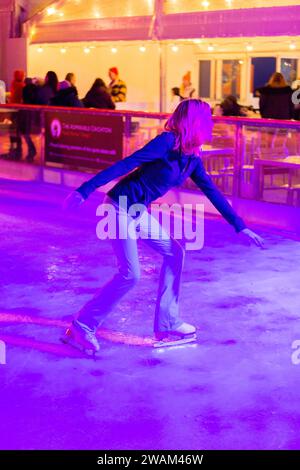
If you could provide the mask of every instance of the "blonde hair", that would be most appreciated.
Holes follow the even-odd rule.
[[[270,78],[268,84],[270,86],[274,88],[282,88],[288,86],[283,74],[279,73],[280,72],[275,72]]]
[[[177,150],[181,153],[188,154],[199,154],[201,145],[206,141],[211,140],[212,126],[212,114],[209,104],[199,99],[188,99],[181,102],[177,107],[172,115],[165,124],[165,129],[174,133],[176,138],[175,143],[174,150]]]

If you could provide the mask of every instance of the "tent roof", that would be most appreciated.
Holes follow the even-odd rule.
[[[31,42],[54,42],[90,40],[106,41],[127,40],[168,39],[207,37],[270,36],[297,35],[300,29],[300,9],[299,0],[232,0],[213,0],[207,1],[207,7],[203,6],[206,2],[199,0],[58,0],[34,16],[28,24]]]
[[[51,0],[29,0],[29,5],[31,10],[44,10],[44,14],[40,16],[40,20],[45,23],[98,18],[129,17],[136,16],[153,16],[155,7],[155,0],[64,0],[51,2]],[[207,0],[207,6],[204,6],[206,2],[199,0],[161,0],[162,7],[164,14],[173,14],[194,12],[231,10],[234,9],[247,9],[267,7],[290,6],[295,6],[299,5],[299,0]]]

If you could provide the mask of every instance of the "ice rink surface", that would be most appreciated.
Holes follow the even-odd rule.
[[[208,217],[205,222],[205,244],[204,249],[186,254],[181,293],[181,317],[198,327],[198,344],[155,351],[150,345],[156,291],[161,258],[140,243],[141,281],[106,320],[99,332],[101,350],[96,360],[86,357],[78,351],[60,343],[59,338],[75,313],[116,270],[116,263],[109,242],[98,240],[95,233],[96,222],[95,209],[99,201],[96,195],[76,214],[67,215],[61,212],[60,205],[68,191],[57,186],[20,182],[0,181],[1,248],[0,338],[6,345],[6,364],[0,364],[0,449],[283,449],[300,449],[300,366],[292,363],[292,343],[300,338],[300,262],[299,241],[290,234],[271,232],[261,227],[254,227],[266,240],[266,251],[249,245],[223,220]]]

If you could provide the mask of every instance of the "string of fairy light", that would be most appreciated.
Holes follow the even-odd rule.
[[[49,44],[35,46],[37,53],[43,53],[48,48],[55,47],[53,48],[59,49],[60,54],[67,54],[68,50],[74,48],[80,48],[85,55],[91,54],[95,49],[106,48],[111,54],[115,55],[127,45],[123,44],[119,46],[108,46],[102,43],[97,45],[81,45],[74,43],[71,45],[63,45],[60,47],[54,44],[53,45]],[[218,52],[219,49],[223,53],[225,51],[221,50],[219,44],[211,43],[207,43],[207,40],[203,39],[193,39],[191,40],[185,40],[185,43],[192,43],[201,47],[198,52]],[[286,44],[286,48],[281,41],[272,41],[269,44],[275,44],[279,46],[281,50],[288,49],[291,51],[297,50],[297,45],[294,39]],[[260,52],[258,45],[248,41],[247,43],[241,44],[239,52],[245,51],[250,53],[255,51]],[[167,46],[171,52],[175,54],[185,49],[181,39],[181,44],[168,44]],[[144,43],[136,46],[137,50],[142,54],[146,53],[149,49]],[[129,47],[133,47],[131,43]],[[230,47],[230,42],[227,46]],[[264,48],[266,43],[264,42]]]
[[[88,56],[93,50],[102,46],[88,45],[90,46],[83,46],[82,49],[83,53],[87,54]],[[78,45],[72,45],[68,47],[64,46],[59,49],[61,54],[66,54],[69,48],[78,48]],[[50,47],[54,47],[56,48],[58,46],[44,45],[42,46],[38,46],[36,50],[37,50],[38,53],[43,53],[45,49],[49,48]],[[142,53],[146,52],[147,50],[146,46],[142,45],[140,45],[139,47],[138,45],[138,50]],[[110,52],[113,54],[117,54],[119,50],[116,46],[110,48]]]
[[[217,4],[219,7],[223,5],[229,9],[238,8],[241,2],[238,0],[199,0],[199,11],[206,10],[215,9]],[[56,18],[65,21],[67,18],[67,14],[60,8],[54,4],[44,9],[40,14],[44,17],[50,17],[54,20]],[[200,47],[202,52],[217,52],[222,46],[214,42],[209,42],[203,38],[189,40]],[[285,43],[280,43],[281,50],[287,48],[294,52],[297,48],[297,42],[293,39],[287,39]],[[244,43],[244,46],[241,42],[241,48],[250,53],[257,49],[259,53],[259,46],[254,42],[249,41]],[[175,54],[180,51],[181,43],[187,40],[181,40],[169,45],[171,51]],[[92,51],[98,47],[87,44],[87,45],[82,46],[83,53],[87,55],[92,53]],[[96,19],[100,19],[102,15],[101,14],[98,6],[89,14]],[[137,46],[140,53],[147,53],[147,48],[145,44],[141,44]],[[111,54],[117,54],[119,50],[116,45],[110,45],[109,48]],[[64,45],[59,49],[61,54],[66,54],[70,46]],[[29,33],[30,39],[34,39],[35,33],[35,27],[33,24]],[[42,53],[47,46],[45,45],[41,45],[36,47],[37,53]],[[70,3],[74,6],[81,4],[81,0],[70,0],[66,3]],[[154,0],[146,0],[151,8],[154,4]],[[178,0],[169,0],[165,3],[176,4]]]

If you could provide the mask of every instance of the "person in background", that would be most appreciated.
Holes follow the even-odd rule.
[[[22,114],[19,110],[18,112],[12,113],[12,117],[13,127],[10,134],[10,144],[9,151],[6,158],[14,160],[20,160],[22,157],[22,141],[20,131],[20,123],[22,120]],[[25,85],[24,78],[25,80],[25,72],[22,70],[15,70],[14,72],[13,79],[11,83],[9,104],[22,104],[23,100],[23,89]]]
[[[68,72],[65,78],[65,81],[69,82],[70,85],[74,87],[76,86],[76,78],[75,74],[70,72],[69,74]]]
[[[65,80],[59,83],[58,91],[54,97],[50,99],[50,105],[56,106],[73,107],[83,107],[83,103],[79,99],[77,90],[75,86],[70,85],[70,81]]]
[[[56,94],[58,90],[58,78],[55,72],[51,71],[48,71],[46,75],[44,85],[39,88],[38,93],[37,100],[38,98],[38,104],[43,105],[49,105],[51,100]]]
[[[180,95],[180,91],[179,87],[173,87],[171,90],[172,95],[169,110],[169,112],[172,113],[174,112],[177,106],[180,102],[182,99]]]
[[[117,68],[118,67],[111,67],[109,70],[110,84],[109,82],[108,90],[114,102],[125,102],[126,100],[127,88],[125,82],[120,79],[119,76],[119,72]]]
[[[293,81],[291,86],[292,90],[296,90],[300,88],[300,78],[297,79]]]
[[[6,104],[6,86],[4,81],[0,80],[0,104]]]
[[[247,110],[240,105],[238,103],[237,98],[233,95],[229,95],[223,100],[221,104],[217,105],[214,110],[214,115],[221,116],[247,116]]]
[[[34,129],[35,134],[40,134],[40,115],[38,111],[31,111],[22,110],[21,113],[20,126],[20,130],[26,142],[28,149],[28,153],[26,157],[26,161],[32,162],[37,153],[35,145],[32,139],[31,134]],[[23,103],[30,105],[38,105],[38,95],[39,87],[35,80],[29,77],[25,79],[25,85],[23,89]]]
[[[293,91],[294,97],[293,96],[294,112],[294,119],[296,120],[300,120],[300,79],[298,79],[293,82],[291,87]]]
[[[194,96],[195,90],[191,82],[191,72],[189,71],[183,76],[182,81],[182,83],[180,89],[180,95],[182,99],[186,99],[191,98]]]
[[[10,93],[10,103],[13,104],[21,104],[22,102],[22,95],[23,89],[25,85],[24,81],[25,77],[25,72],[22,70],[15,70],[14,73],[13,79],[11,84]]]
[[[37,105],[38,95],[38,85],[35,79],[27,77],[24,82],[25,84],[22,94],[23,98],[23,102],[24,104],[28,104]]]
[[[115,109],[115,105],[113,101],[103,80],[98,77],[94,82],[92,86],[82,101],[85,107],[88,108],[113,109]]]
[[[293,90],[287,83],[283,75],[276,71],[271,77],[267,85],[259,89],[258,90],[260,98],[260,113],[262,118],[277,119],[292,119],[294,115],[294,105],[292,101],[292,96]]]

